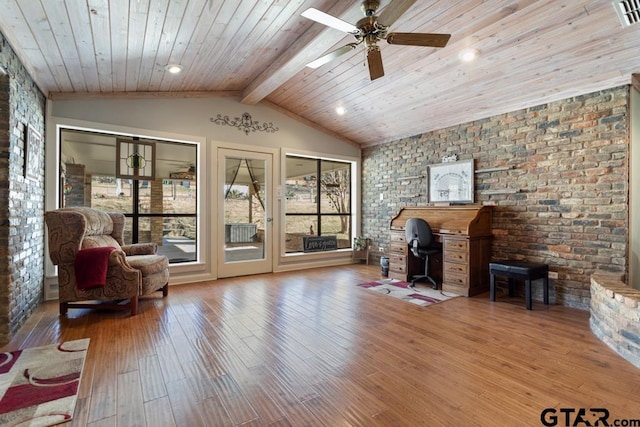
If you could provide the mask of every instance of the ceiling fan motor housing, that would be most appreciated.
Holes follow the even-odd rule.
[[[362,3],[361,8],[366,17],[372,16],[374,15],[378,8],[380,3],[379,0],[364,0]]]

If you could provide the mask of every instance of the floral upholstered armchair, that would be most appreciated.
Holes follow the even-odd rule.
[[[47,225],[49,253],[53,264],[58,266],[58,277],[60,314],[66,314],[68,308],[108,308],[129,309],[132,315],[136,315],[139,296],[161,291],[164,297],[168,294],[169,264],[166,256],[156,254],[157,245],[153,243],[144,243],[129,245],[124,245],[122,237],[126,218],[120,213],[110,213],[87,207],[72,207],[45,212],[45,220]]]

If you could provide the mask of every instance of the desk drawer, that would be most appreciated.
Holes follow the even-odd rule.
[[[406,237],[404,231],[401,232],[397,231],[394,231],[390,232],[390,240],[391,244],[398,243],[398,244],[402,244],[406,246],[407,242],[406,241]]]
[[[402,281],[407,281],[408,279],[406,273],[397,272],[390,270],[389,273],[389,278],[394,279],[396,279]]]
[[[468,260],[468,256],[467,252],[466,252],[445,251],[444,256],[444,260],[445,264],[448,263],[462,263],[466,264]]]
[[[468,265],[465,263],[461,263],[445,262],[444,264],[444,268],[445,274],[451,273],[454,274],[461,274],[466,276],[468,271]]]
[[[446,251],[467,252],[468,248],[468,244],[466,240],[460,240],[446,239],[444,243],[444,251]]]
[[[401,265],[400,264],[404,266],[406,265],[406,255],[394,253],[392,252],[389,256],[390,266],[396,267],[394,266],[399,265]]]
[[[408,252],[408,248],[406,244],[392,243],[390,245],[390,255],[397,254],[401,254],[406,255]]]
[[[468,276],[465,274],[454,273],[445,271],[444,278],[444,282],[448,284],[455,286],[461,286],[465,287],[468,286]]]
[[[403,264],[390,264],[390,271],[402,274],[406,276],[407,272],[407,267],[405,263],[401,263]]]

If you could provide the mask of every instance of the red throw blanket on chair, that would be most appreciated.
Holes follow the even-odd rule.
[[[79,251],[76,255],[74,264],[76,276],[77,289],[88,289],[106,285],[106,279],[109,262],[110,253],[117,248],[110,247],[99,247],[83,249]]]

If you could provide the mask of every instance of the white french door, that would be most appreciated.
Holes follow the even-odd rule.
[[[273,184],[273,155],[269,153],[220,148],[217,155],[219,188],[218,201],[218,255],[218,278],[271,272],[273,268],[272,258],[273,254],[272,246],[273,237],[272,208],[271,204]]]

